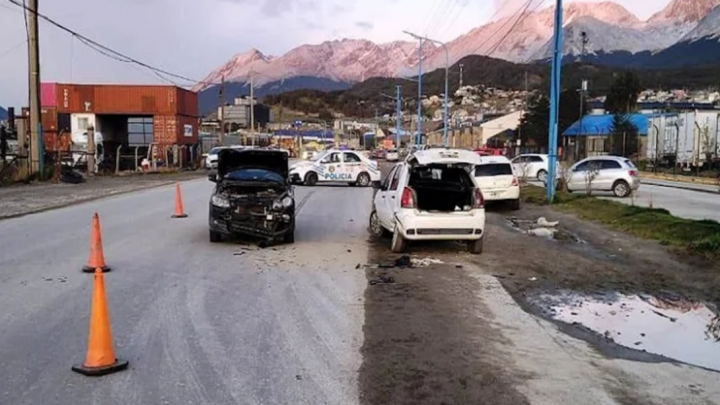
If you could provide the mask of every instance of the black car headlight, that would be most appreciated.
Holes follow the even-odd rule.
[[[292,207],[294,203],[293,199],[289,196],[274,201],[272,205],[272,209],[276,211],[278,211]]]
[[[221,195],[213,195],[211,198],[211,204],[219,208],[229,208],[230,204],[229,200],[225,197]]]

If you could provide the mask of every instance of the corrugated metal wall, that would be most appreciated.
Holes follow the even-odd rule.
[[[56,87],[57,107],[59,112],[68,113],[122,114],[131,115],[184,115],[196,117],[198,113],[197,94],[174,86],[146,86],[124,85],[94,85],[62,84],[58,83]]]

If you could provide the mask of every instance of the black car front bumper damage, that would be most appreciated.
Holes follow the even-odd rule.
[[[294,206],[280,210],[272,210],[272,203],[244,203],[232,203],[230,208],[223,208],[212,205],[210,206],[209,227],[213,231],[228,235],[242,234],[267,239],[271,241],[282,239],[287,235],[293,233],[295,225]]]

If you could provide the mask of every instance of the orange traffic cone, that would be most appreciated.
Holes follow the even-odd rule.
[[[99,217],[97,213],[95,213],[92,220],[89,257],[87,265],[82,268],[83,272],[93,273],[98,267],[104,272],[108,272],[112,269],[106,265],[103,251]]]
[[[184,212],[183,207],[180,187],[180,183],[176,184],[175,205],[175,214],[172,215],[172,218],[186,218],[187,216]]]
[[[113,349],[110,322],[107,307],[103,275],[103,271],[99,268],[95,270],[93,292],[92,296],[87,354],[84,363],[72,366],[72,370],[81,374],[88,376],[101,376],[125,369],[129,365],[128,361],[120,360],[116,358]]]

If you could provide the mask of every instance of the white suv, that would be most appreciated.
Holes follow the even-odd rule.
[[[481,161],[475,168],[475,179],[481,190],[486,201],[508,201],[512,210],[518,210],[520,207],[520,189],[518,179],[514,174],[512,165],[509,159],[503,156],[483,156]]]
[[[476,255],[482,253],[485,222],[484,197],[473,176],[475,165],[480,164],[480,158],[475,152],[452,149],[432,149],[417,152],[410,156],[403,162],[396,164],[375,193],[370,220],[370,230],[376,236],[392,233],[391,251],[398,253],[404,252],[407,241],[422,240],[467,240],[469,250]]]
[[[516,175],[525,181],[526,180],[537,180],[543,183],[545,183],[549,169],[549,157],[545,154],[523,154],[516,157],[511,161]]]

